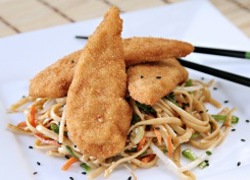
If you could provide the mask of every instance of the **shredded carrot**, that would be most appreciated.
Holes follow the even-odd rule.
[[[151,162],[155,157],[155,154],[149,154],[145,156],[140,160],[145,163]]]
[[[35,116],[35,106],[33,106],[35,105],[31,106],[30,115],[30,124],[34,127],[36,127]]]
[[[147,137],[145,135],[143,138],[139,143],[137,147],[137,150],[140,151],[145,144],[147,139]]]
[[[173,152],[173,145],[171,140],[171,136],[168,136],[167,139],[168,151],[168,155],[171,159]]]
[[[73,157],[71,157],[71,158],[67,160],[63,166],[61,167],[62,171],[63,169],[64,171],[69,169],[73,163],[77,162],[79,160],[77,158]]]
[[[43,136],[43,135],[36,133],[35,135],[42,143],[54,145],[59,146],[58,142],[54,140]]]
[[[25,121],[21,121],[23,122],[20,122],[17,126],[21,128],[22,127],[26,127],[27,125]]]
[[[160,145],[162,144],[162,137],[160,131],[155,128],[154,127],[154,132]]]

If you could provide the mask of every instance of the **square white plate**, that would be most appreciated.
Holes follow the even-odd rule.
[[[79,49],[85,44],[85,40],[78,40],[73,37],[76,35],[90,35],[101,20],[100,18],[94,20],[71,24],[48,29],[31,32],[0,39],[0,111],[0,137],[1,146],[0,150],[1,158],[0,172],[1,178],[6,180],[19,179],[69,179],[70,176],[76,179],[85,179],[85,176],[81,174],[82,170],[76,165],[66,172],[60,170],[61,165],[66,161],[63,159],[46,156],[44,152],[28,148],[35,142],[32,137],[14,135],[6,129],[8,123],[17,123],[23,120],[24,116],[20,114],[11,115],[6,113],[6,109],[13,103],[23,96],[28,94],[28,87],[29,81],[36,73],[55,61],[57,59],[77,49]],[[235,27],[226,19],[207,1],[187,1],[182,3],[130,13],[121,15],[124,20],[124,26],[123,37],[140,36],[154,36],[185,40],[197,45],[245,50],[250,46],[249,40]],[[199,78],[204,77],[206,82],[211,79],[216,79],[215,86],[219,89],[216,91],[212,90],[213,96],[221,102],[228,100],[227,107],[238,107],[236,115],[240,117],[240,122],[234,127],[236,131],[231,133],[223,143],[214,153],[211,158],[209,167],[203,170],[198,169],[194,171],[198,179],[220,179],[224,178],[231,179],[250,177],[250,124],[244,120],[250,119],[250,89],[246,87],[239,85],[195,71],[189,70],[191,78]],[[186,58],[205,64],[250,77],[250,63],[241,59],[202,55],[191,55]],[[170,172],[159,162],[159,166],[154,168],[135,171],[139,179],[176,179],[176,177]],[[127,179],[130,175],[126,168],[120,167],[110,177],[110,179]],[[40,166],[36,165],[38,161],[42,164]],[[241,162],[241,166],[237,166],[237,162]],[[247,142],[240,141],[243,137]],[[34,176],[33,172],[39,172]]]

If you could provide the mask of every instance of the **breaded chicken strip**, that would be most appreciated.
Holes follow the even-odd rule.
[[[62,97],[66,96],[67,93],[73,77],[75,66],[77,63],[81,53],[82,53],[82,50],[78,50],[71,54],[60,59],[53,64],[49,66],[45,69],[37,74],[30,82],[29,89],[29,95],[33,97],[49,97],[51,98]]]
[[[122,21],[119,17],[119,10],[113,6],[107,13],[103,20],[89,40],[86,45],[83,52],[80,57],[75,69],[73,80],[70,86],[66,103],[66,121],[70,139],[76,144],[80,151],[84,154],[95,157],[98,159],[105,159],[113,156],[122,151],[125,145],[127,134],[132,118],[132,111],[124,98],[125,96],[127,79],[121,35],[122,27]]]
[[[144,62],[151,62],[158,61],[163,59],[174,58],[182,57],[186,56],[191,53],[194,49],[194,48],[191,44],[184,42],[176,40],[173,40],[161,38],[154,38],[146,37],[148,38],[138,37],[133,37],[135,38],[124,39],[123,43],[124,47],[125,59],[127,67],[128,66],[138,64]]]
[[[185,56],[192,52],[194,48],[191,44],[179,41],[160,38],[152,38],[148,37],[141,38],[136,37],[132,38],[123,40],[124,51],[125,55],[125,61],[127,66],[144,62],[149,61],[157,61],[163,59],[175,57],[176,58]],[[30,82],[29,95],[33,97],[48,97],[52,98],[63,97],[67,95],[68,88],[72,80],[75,66],[77,64],[80,53],[83,50],[79,50],[61,59],[45,69],[36,75]]]
[[[180,83],[187,79],[188,73],[186,69],[175,59],[171,58],[164,61],[158,62],[141,64],[129,67],[127,72],[128,74],[128,90],[131,97],[135,100],[143,104],[152,105],[156,104],[162,97],[168,94]]]

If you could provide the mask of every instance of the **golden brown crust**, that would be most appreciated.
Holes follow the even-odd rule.
[[[75,143],[82,153],[101,159],[105,159],[115,155],[122,151],[125,145],[128,130],[131,122],[132,111],[124,98],[125,96],[127,79],[121,35],[122,27],[122,21],[119,17],[119,10],[113,7],[108,11],[103,20],[89,40],[85,47],[83,52],[80,57],[76,67],[73,79],[68,92],[66,112],[66,118],[70,139]]]
[[[175,58],[187,56],[189,54],[194,50],[194,48],[191,44],[184,42],[176,40],[173,40],[161,38],[154,38],[146,37],[148,38],[140,37],[134,37],[132,38],[124,39],[123,43],[124,47],[125,59],[127,67],[128,66],[138,64],[144,62],[152,62],[170,58]]]
[[[185,68],[181,66],[179,62],[173,58],[172,59],[168,59],[164,61],[158,62],[141,64],[129,67],[127,72],[128,74],[128,90],[131,97],[137,101],[143,104],[152,105],[156,104],[161,98],[169,93],[180,83],[187,79],[188,73]]]
[[[37,74],[30,82],[29,91],[29,95],[33,97],[63,97],[67,95],[67,92],[73,77],[74,69],[82,50],[79,50],[72,53],[71,54],[60,59],[53,64],[49,66],[42,71]]]
[[[127,66],[134,64],[137,64],[148,61],[156,61],[173,57],[181,57],[187,55],[193,51],[193,46],[188,43],[179,41],[160,38],[153,38],[147,37],[141,38],[136,37],[123,40],[124,51],[125,55],[125,61]],[[74,68],[78,61],[78,59],[82,50],[79,50],[67,56],[66,56],[36,75],[30,82],[30,88],[29,92],[30,96],[37,97],[49,97],[53,98],[62,97],[67,95],[68,88],[73,78]],[[72,64],[72,60],[75,62]]]

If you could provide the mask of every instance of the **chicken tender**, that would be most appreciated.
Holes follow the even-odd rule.
[[[194,48],[191,44],[179,41],[160,38],[146,38],[148,37],[141,38],[136,37],[128,39],[124,39],[123,42],[125,57],[125,61],[127,66],[144,62],[151,61],[158,61],[162,59],[170,58],[174,57],[175,58],[185,56],[192,52]],[[33,97],[47,97],[54,98],[63,97],[67,95],[68,89],[73,78],[74,68],[78,61],[78,59],[82,50],[79,50],[61,59],[55,63],[39,73],[30,81],[29,95]]]
[[[135,100],[143,104],[149,105],[153,105],[157,103],[162,97],[168,94],[180,83],[187,79],[188,73],[184,67],[175,59],[171,58],[164,61],[158,62],[141,64],[129,67],[127,72],[128,74],[128,90],[131,97]]]
[[[125,98],[127,78],[121,35],[122,27],[122,21],[119,16],[119,10],[113,6],[105,15],[104,19],[98,27],[87,43],[80,57],[75,69],[73,80],[70,86],[66,103],[66,119],[69,136],[73,143],[75,143],[81,152],[86,155],[92,156],[98,159],[105,159],[114,156],[123,150],[130,125],[132,117],[132,111]]]
[[[149,62],[158,61],[163,59],[174,58],[182,57],[186,56],[191,53],[194,49],[194,48],[191,44],[184,42],[176,40],[173,40],[161,38],[151,38],[135,37],[133,38],[125,39],[123,42],[125,57],[126,65],[128,66],[138,64],[144,62]]]
[[[78,61],[79,58],[82,51],[83,50],[78,50],[69,55],[64,57],[37,74],[30,82],[29,89],[29,95],[33,97],[48,97],[52,98],[57,97],[62,97],[66,96],[73,77],[75,66]]]

